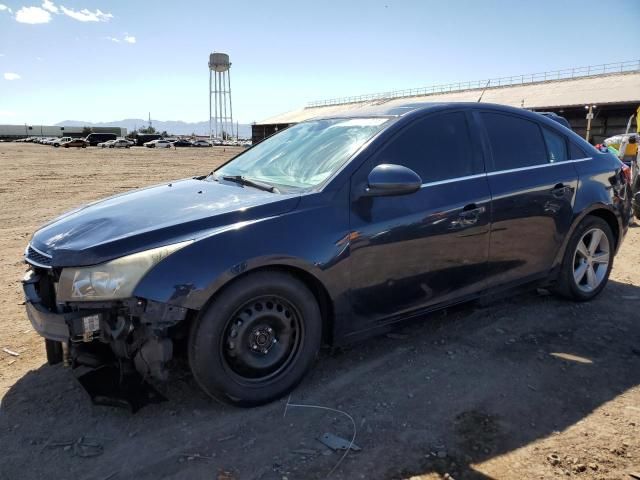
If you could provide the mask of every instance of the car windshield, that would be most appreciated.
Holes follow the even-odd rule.
[[[327,179],[347,162],[349,158],[390,119],[385,117],[370,118],[333,119],[309,121],[295,125],[265,140],[243,153],[227,164],[215,171],[216,177],[239,176],[285,187],[308,188],[318,185]]]

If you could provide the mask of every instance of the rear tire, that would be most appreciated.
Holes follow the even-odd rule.
[[[222,401],[241,406],[253,406],[266,403],[285,395],[299,383],[314,361],[320,348],[322,333],[322,321],[319,307],[314,296],[304,284],[292,275],[286,273],[265,271],[251,274],[225,288],[198,317],[192,324],[189,339],[189,362],[196,381],[207,394]]]
[[[607,222],[598,217],[588,215],[575,230],[568,244],[554,291],[561,296],[576,301],[587,301],[593,299],[603,290],[607,283],[613,263],[615,248],[615,238]]]
[[[47,360],[49,365],[54,365],[63,362],[63,355],[62,344],[61,342],[48,339],[45,339],[45,345]]]

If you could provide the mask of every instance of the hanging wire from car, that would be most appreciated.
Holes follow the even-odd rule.
[[[349,452],[354,445],[357,433],[357,429],[355,420],[351,415],[344,411],[328,407],[318,405],[306,404],[295,404],[291,403],[291,394],[289,394],[283,415],[283,419],[285,417],[289,408],[307,408],[316,409],[338,413],[347,417],[351,421],[353,428],[353,434],[350,443],[338,461],[325,477],[325,478],[329,478],[335,471],[346,457]]]

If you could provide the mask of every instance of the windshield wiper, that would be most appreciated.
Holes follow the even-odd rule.
[[[221,179],[237,183],[242,185],[249,186],[273,193],[280,193],[278,189],[275,186],[255,180],[248,179],[248,178],[241,175],[227,175],[222,177]]]

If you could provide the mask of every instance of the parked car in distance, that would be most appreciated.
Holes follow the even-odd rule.
[[[137,134],[135,138],[136,145],[139,146],[143,146],[144,144],[153,140],[162,139],[162,136],[159,134]]]
[[[150,148],[170,148],[172,145],[170,141],[162,139],[156,139],[158,140],[153,140],[149,142],[144,143],[144,146]]]
[[[121,137],[120,137],[116,139],[116,143],[115,148],[130,148],[130,147],[135,145],[134,141],[127,138]]]
[[[51,144],[54,147],[58,148],[63,143],[71,140],[73,138],[68,136],[67,137],[63,137],[55,139]]]
[[[105,142],[109,140],[114,140],[117,138],[117,134],[106,133],[90,133],[85,139],[90,146],[96,146],[100,143]]]
[[[90,143],[85,140],[80,138],[75,138],[77,139],[72,139],[68,141],[61,143],[60,146],[66,148],[74,147],[81,148],[86,148],[89,144]]]
[[[106,141],[108,142],[99,143],[98,146],[104,148],[129,148],[135,143],[123,138],[117,138],[119,139],[112,140]]]
[[[173,146],[178,147],[192,147],[193,145],[191,141],[184,139],[180,139],[173,142],[172,141]]]
[[[191,143],[195,147],[211,147],[212,145],[208,141],[202,140],[197,140]]]
[[[23,281],[27,313],[36,331],[46,338],[49,363],[61,362],[63,349],[75,366],[100,361],[132,365],[144,376],[167,379],[167,362],[184,350],[196,381],[207,394],[235,405],[258,405],[278,398],[294,388],[314,362],[322,343],[340,345],[388,330],[400,321],[510,288],[545,286],[564,298],[582,302],[598,296],[607,283],[615,255],[625,236],[630,216],[629,186],[618,159],[599,151],[555,121],[527,110],[482,103],[411,104],[399,100],[298,123],[260,142],[210,173],[116,196],[61,216],[34,233],[24,254],[30,269]]]

